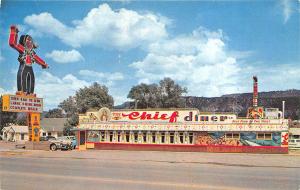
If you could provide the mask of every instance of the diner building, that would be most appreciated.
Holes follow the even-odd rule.
[[[150,109],[142,110],[111,110],[107,108],[102,108],[98,111],[91,111],[79,116],[79,125],[75,130],[78,140],[79,149],[114,149],[137,150],[183,151],[220,152],[271,153],[288,153],[288,120],[283,118],[281,113],[278,109],[267,109],[261,112],[265,117],[255,119],[253,118],[239,118],[235,113],[212,113],[202,112],[197,109],[162,109],[154,110]],[[272,114],[267,112],[271,110]]]

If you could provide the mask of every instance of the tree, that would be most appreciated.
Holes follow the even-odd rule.
[[[184,101],[181,97],[183,93],[187,93],[187,88],[183,87],[182,87],[174,82],[171,78],[165,78],[159,82],[160,86],[159,86],[161,94],[162,109],[163,108],[173,108],[184,107]]]
[[[184,102],[182,98],[181,99],[182,94],[187,92],[186,88],[184,88],[175,83],[172,79],[168,78],[165,78],[159,82],[159,85],[155,84],[150,84],[148,85],[143,83],[136,86],[132,87],[128,95],[128,98],[132,98],[135,102],[136,108],[171,108],[184,107]]]
[[[7,126],[9,123],[13,123],[16,119],[17,115],[16,113],[8,112],[3,112],[2,109],[2,95],[0,98],[0,121],[1,131],[2,129],[2,128]]]
[[[62,114],[62,109],[56,108],[52,109],[51,109],[45,114],[45,118],[63,118],[64,116],[63,112]]]
[[[64,111],[66,115],[66,117],[72,117],[70,116],[78,112],[78,110],[76,102],[74,97],[70,96],[67,99],[60,103],[58,107]]]
[[[2,95],[0,98],[0,130],[2,130],[4,126],[5,127],[12,123],[14,124],[21,125],[26,125],[27,122],[26,118],[26,114],[22,113],[7,112],[3,112],[2,109]]]
[[[68,136],[73,135],[74,135],[74,132],[70,130],[73,128],[73,127],[78,125],[79,121],[79,119],[78,114],[75,114],[71,115],[71,117],[67,119],[66,123],[63,125],[65,126],[63,130],[63,134]]]
[[[65,122],[64,134],[69,134],[71,133],[70,129],[73,127],[78,125],[79,119],[78,114],[81,113],[85,113],[87,110],[92,109],[99,109],[103,107],[105,107],[112,108],[113,104],[113,100],[112,96],[108,94],[108,88],[97,83],[95,83],[91,85],[92,86],[82,88],[77,91],[75,95],[76,96],[71,96],[67,98],[67,99],[60,103],[58,107],[62,109],[65,113],[68,118],[66,124]]]
[[[147,107],[153,108],[158,107],[160,106],[159,93],[159,89],[157,85],[156,84],[152,84],[148,85],[143,83],[142,84],[132,87],[127,97],[135,100],[135,107],[138,108],[149,108]]]
[[[88,109],[92,108],[97,109],[104,107],[112,108],[114,101],[113,103],[113,98],[112,96],[108,94],[108,89],[106,86],[102,86],[99,84],[95,82],[94,84],[89,87],[85,87],[80,89],[76,93],[75,97],[76,103],[79,113],[85,113]]]

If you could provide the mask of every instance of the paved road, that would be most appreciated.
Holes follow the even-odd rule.
[[[72,190],[106,189],[111,190],[122,189],[138,190],[145,189],[149,190],[156,189],[168,190],[183,189],[216,189],[220,190],[227,189],[286,189],[300,190],[300,155],[269,155],[247,154],[229,154],[195,153],[153,152],[123,151],[58,151],[54,152],[38,151],[15,151],[4,151],[0,152],[1,159],[0,161],[1,171],[0,175],[1,185],[1,190],[37,189],[50,190],[54,189],[63,190],[65,189]]]

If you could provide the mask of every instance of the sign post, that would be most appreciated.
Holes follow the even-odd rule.
[[[9,112],[18,112],[27,113],[27,120],[29,135],[29,141],[39,142],[40,132],[40,115],[43,111],[43,98],[37,98],[34,93],[35,79],[33,70],[32,65],[34,63],[41,65],[43,69],[48,68],[48,65],[36,54],[35,50],[37,46],[34,42],[33,38],[29,35],[21,35],[18,43],[18,34],[19,30],[16,26],[12,25],[10,28],[9,41],[9,45],[16,50],[19,54],[18,60],[20,64],[19,69],[17,75],[17,90],[16,95],[11,95],[7,94],[2,96],[2,111]]]

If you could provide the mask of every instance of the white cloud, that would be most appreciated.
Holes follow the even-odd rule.
[[[157,82],[165,77],[169,77],[177,81],[184,86],[188,87],[189,95],[204,96],[218,96],[227,93],[232,93],[237,92],[239,79],[238,76],[241,69],[238,63],[237,64],[238,59],[229,54],[226,48],[225,38],[221,30],[215,31],[210,31],[202,27],[200,27],[189,35],[178,36],[172,39],[166,40],[149,45],[149,53],[143,60],[132,63],[129,67],[136,69],[136,75],[140,80],[140,82]]]
[[[300,69],[299,67],[300,63],[295,63],[283,64],[271,67],[263,67],[259,68],[257,74],[259,78],[261,89],[261,91],[271,91],[293,89],[300,89]]]
[[[293,4],[292,0],[281,0],[281,4],[284,18],[284,23],[286,23],[289,19],[293,11],[292,8],[292,2]]]
[[[4,89],[0,87],[0,95],[7,94],[12,94],[8,91],[7,91]]]
[[[57,106],[61,102],[69,96],[73,96],[78,89],[90,85],[90,83],[83,80],[81,80],[77,78],[73,75],[72,74],[68,74],[61,78],[50,73],[45,71],[43,71],[40,75],[36,77],[36,83],[35,92],[39,97],[43,97],[44,99],[44,109],[47,110],[50,108],[53,108]]]
[[[115,83],[115,81],[120,81],[124,79],[124,78],[123,74],[119,72],[111,73],[107,73],[99,72],[88,70],[81,70],[80,69],[79,74],[89,80],[92,80],[100,83],[105,85],[109,87],[113,86]]]
[[[73,50],[70,51],[54,50],[50,53],[47,53],[46,56],[47,58],[51,58],[54,61],[58,63],[68,63],[77,62],[85,59],[83,57],[78,51],[73,49]]]
[[[36,77],[36,82],[35,93],[40,97],[44,98],[44,110],[51,108],[57,107],[59,103],[66,99],[67,97],[75,95],[76,91],[81,88],[92,85],[93,82],[98,82],[102,85],[109,86],[109,94],[113,95],[115,102],[115,106],[124,102],[121,101],[126,99],[122,98],[123,92],[120,91],[119,88],[114,88],[114,82],[119,81],[123,79],[122,73],[101,73],[85,70],[80,71],[80,75],[84,77],[84,80],[71,74],[68,74],[62,77],[56,76],[47,71],[43,71],[38,75]],[[0,93],[5,92],[4,90],[0,88]],[[94,79],[101,79],[98,81]]]
[[[90,45],[115,48],[122,50],[126,50],[128,48],[133,48],[153,42],[163,38],[167,36],[166,28],[170,21],[166,18],[152,13],[141,13],[123,8],[119,10],[112,10],[108,4],[101,4],[99,7],[91,9],[87,15],[81,20],[73,20],[73,26],[68,26],[53,17],[52,14],[45,12],[37,15],[35,14],[25,17],[24,22],[40,32],[56,36],[65,43],[73,47],[78,47],[86,45]]]

